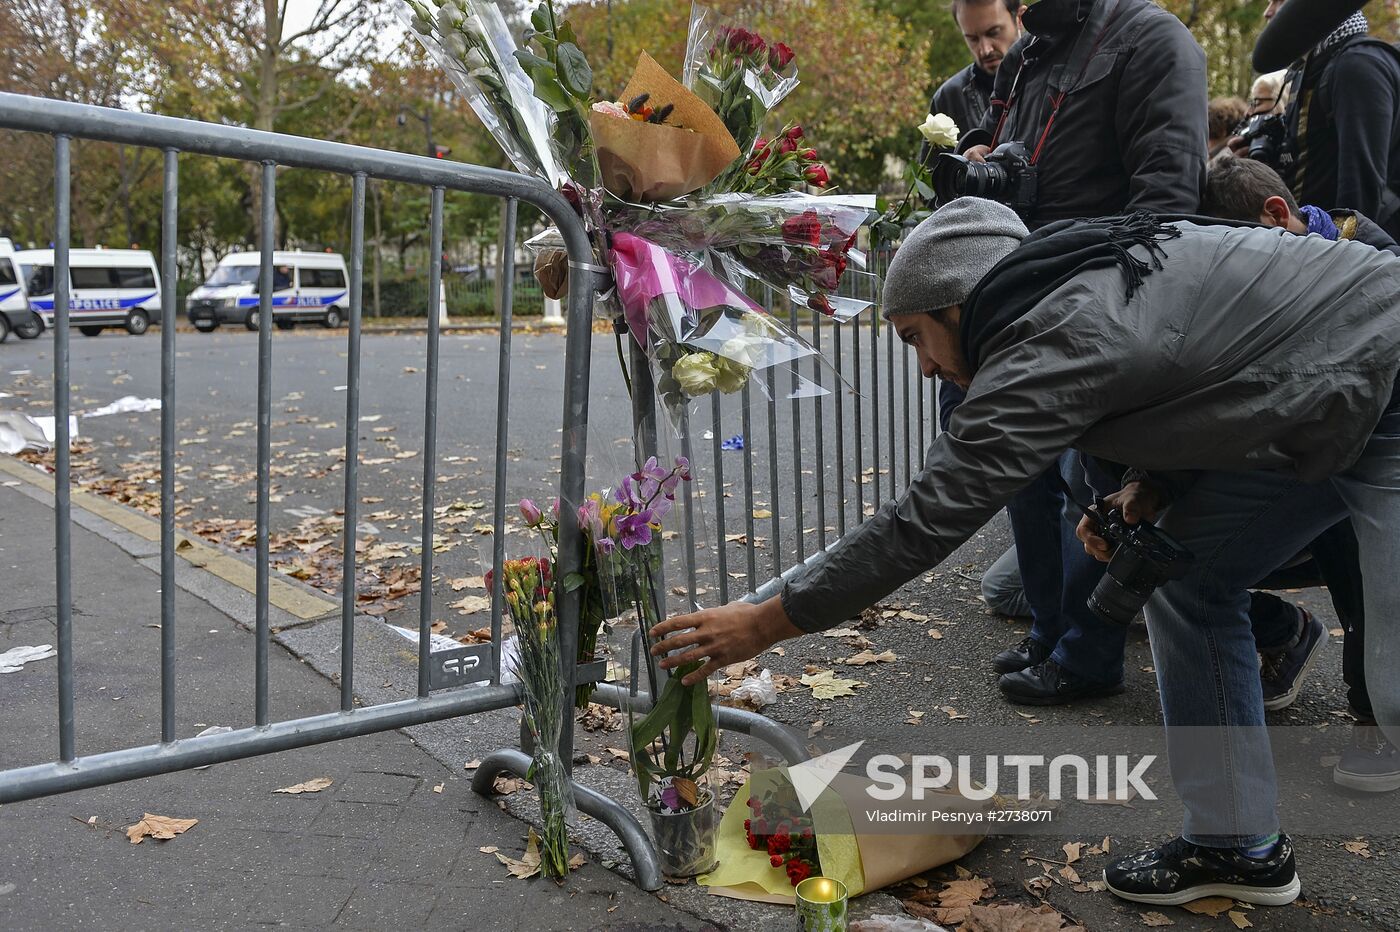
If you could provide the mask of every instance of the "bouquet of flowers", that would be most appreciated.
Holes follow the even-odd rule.
[[[540,867],[543,875],[560,880],[568,875],[568,821],[574,807],[572,785],[558,753],[564,710],[560,697],[567,687],[560,659],[552,562],[538,557],[505,561],[502,572],[502,587],[508,612],[516,629],[519,647],[513,672],[522,685],[526,723],[534,739],[534,757],[527,777],[539,789],[543,826]]]
[[[790,781],[770,781],[760,800],[751,794],[746,803],[752,814],[743,823],[749,849],[767,852],[772,868],[782,868],[794,887],[810,876],[821,876],[820,858],[812,816],[802,808]]]
[[[669,388],[667,411],[681,430],[687,401],[708,391],[737,392],[757,372],[814,354],[801,338],[759,310],[745,293],[754,285],[775,289],[796,305],[839,323],[853,318],[872,303],[849,297],[854,236],[873,216],[875,201],[810,193],[830,186],[830,174],[800,126],[787,125],[767,139],[761,131],[775,109],[798,85],[796,53],[782,42],[771,41],[698,5],[693,6],[683,80],[673,79],[644,52],[621,94],[596,96],[593,72],[570,25],[550,0],[532,11],[526,49],[516,47],[492,0],[405,0],[422,41],[453,76],[517,166],[561,188],[593,233],[597,265],[610,267],[617,285],[616,298],[598,303],[605,313],[625,321]],[[544,250],[536,270],[552,295],[564,289],[568,263]],[[823,394],[827,390],[799,377],[798,395]],[[522,81],[533,87],[533,99],[519,99]],[[646,287],[623,287],[642,279]]]

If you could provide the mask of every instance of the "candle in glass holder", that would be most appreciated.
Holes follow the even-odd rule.
[[[844,932],[847,928],[847,890],[843,883],[834,879],[818,876],[803,880],[796,888],[796,907],[799,932]]]

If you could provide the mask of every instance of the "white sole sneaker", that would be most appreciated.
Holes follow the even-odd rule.
[[[1400,773],[1376,774],[1360,774],[1343,771],[1334,766],[1333,780],[1336,785],[1358,791],[1376,793],[1400,790]]]
[[[1304,660],[1303,666],[1295,680],[1292,689],[1286,693],[1271,699],[1264,700],[1263,707],[1266,711],[1279,711],[1287,708],[1295,702],[1322,650],[1327,641],[1326,633],[1317,640],[1312,649]],[[1307,624],[1313,624],[1312,617],[1309,613]]]
[[[1152,905],[1179,906],[1206,897],[1221,896],[1256,905],[1267,906],[1284,906],[1296,900],[1301,890],[1300,882],[1296,875],[1287,885],[1269,888],[1223,883],[1197,885],[1178,892],[1161,894],[1137,894],[1119,890],[1109,882],[1105,871],[1104,880],[1109,891],[1122,899]]]

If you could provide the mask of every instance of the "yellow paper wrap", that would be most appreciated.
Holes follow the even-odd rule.
[[[659,108],[671,103],[675,108],[665,124],[652,124],[590,111],[589,122],[604,187],[619,198],[636,202],[671,200],[694,191],[711,182],[740,155],[738,147],[722,121],[708,106],[643,52],[621,99],[626,102],[646,92],[650,105]]]
[[[887,886],[961,858],[974,849],[985,837],[982,833],[942,834],[924,831],[908,834],[855,832],[850,812],[879,805],[864,793],[870,782],[849,774],[839,774],[812,807],[811,815],[815,828],[822,875],[843,882],[852,898]],[[696,881],[710,888],[710,893],[746,900],[784,904],[795,904],[794,889],[782,867],[773,867],[766,852],[748,847],[743,823],[747,816],[752,780],[739,790],[722,818],[717,839],[718,868]],[[991,801],[972,801],[954,792],[938,793],[939,808],[945,811],[986,811],[992,807]]]

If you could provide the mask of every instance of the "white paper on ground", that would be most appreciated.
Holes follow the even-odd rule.
[[[759,675],[746,677],[740,685],[731,692],[729,698],[750,703],[753,707],[760,708],[778,702],[778,697],[776,687],[772,679],[771,670],[763,669]]]
[[[865,919],[851,922],[849,928],[851,932],[949,932],[943,927],[923,918],[878,914]]]
[[[0,411],[0,453],[12,454],[27,450],[45,451],[53,447],[56,425],[54,416],[35,417],[14,411]],[[78,418],[70,414],[70,439],[78,439]]]
[[[129,395],[102,407],[87,412],[82,416],[88,418],[104,416],[121,413],[142,413],[161,410],[161,400],[154,398],[139,398],[135,396]]]
[[[45,644],[36,646],[21,646],[12,648],[0,654],[0,674],[7,674],[20,672],[26,663],[55,657],[57,653],[52,645]]]

